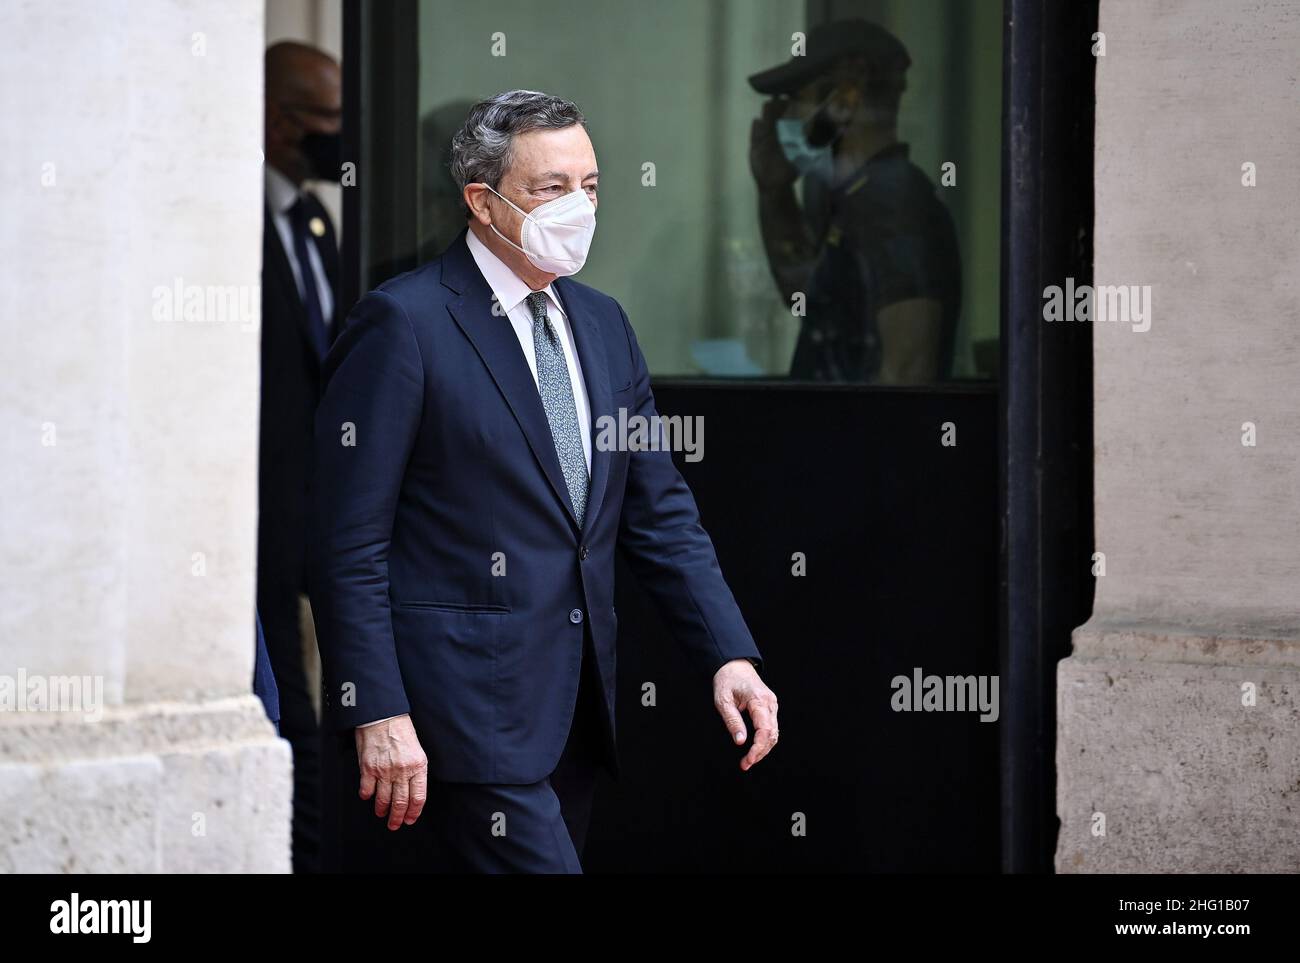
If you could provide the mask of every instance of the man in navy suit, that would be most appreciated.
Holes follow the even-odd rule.
[[[291,743],[294,763],[293,862],[294,872],[313,872],[319,868],[320,827],[320,735],[304,653],[299,599],[306,590],[306,508],[310,483],[314,413],[319,397],[321,363],[337,330],[339,262],[335,232],[325,207],[305,185],[310,180],[340,180],[341,76],[339,64],[321,50],[287,40],[269,47],[265,56],[265,179],[263,239],[257,603],[280,696],[283,736]]]
[[[594,227],[598,171],[581,112],[569,101],[532,91],[511,91],[475,105],[452,144],[451,169],[462,190],[469,225],[440,258],[384,284],[357,303],[327,359],[316,425],[312,519],[311,588],[331,723],[355,734],[362,795],[393,831],[424,817],[445,870],[577,872],[598,767],[614,773],[615,549],[622,550],[697,670],[712,681],[714,703],[736,744],[746,742],[745,711],[756,731],[740,769],[751,769],[777,741],[777,698],[759,677],[761,657],[722,575],[697,507],[668,452],[600,442],[592,427],[612,418],[656,415],[647,366],[627,317],[616,300],[570,279],[583,264]]]

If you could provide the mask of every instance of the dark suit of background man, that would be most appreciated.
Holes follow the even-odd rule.
[[[698,519],[696,504],[667,451],[608,450],[595,442],[600,418],[655,414],[646,362],[627,318],[617,301],[568,277],[582,266],[594,226],[597,168],[582,115],[571,102],[531,91],[511,91],[475,105],[452,143],[451,166],[467,206],[468,226],[440,258],[386,283],[360,300],[328,358],[317,423],[312,596],[325,675],[325,700],[334,726],[355,732],[362,795],[392,831],[413,823],[439,861],[428,870],[578,872],[597,770],[615,773],[614,710],[616,613],[613,607],[615,548],[622,549],[702,677],[712,680],[714,702],[736,744],[746,740],[742,710],[753,719],[754,743],[739,765],[746,771],[766,754],[777,739],[777,699],[756,673],[761,659]]]
[[[265,180],[262,291],[262,359],[257,600],[280,697],[282,735],[292,743],[294,763],[293,864],[296,872],[310,872],[319,868],[319,729],[304,666],[298,599],[305,590],[305,525],[314,413],[319,394],[321,363],[337,330],[339,260],[333,225],[321,202],[302,187],[306,179],[339,179],[339,133],[342,119],[339,64],[316,49],[287,41],[266,51]]]

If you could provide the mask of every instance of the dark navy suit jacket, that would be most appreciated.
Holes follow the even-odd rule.
[[[274,675],[265,638],[260,615],[255,612],[255,660],[253,684],[253,693],[261,700],[268,718],[273,724],[279,735],[280,712],[278,688]]]
[[[617,621],[614,603],[615,549],[622,550],[697,670],[708,678],[729,659],[762,659],[722,574],[690,492],[666,451],[601,451],[593,439],[591,488],[583,527],[575,521],[540,395],[508,318],[493,312],[493,294],[474,261],[462,233],[440,258],[387,282],[358,302],[324,363],[325,386],[317,415],[312,510],[311,594],[323,664],[326,712],[339,729],[409,711],[435,779],[475,783],[531,783],[550,775],[561,755],[575,707],[585,630],[590,629],[612,738]],[[602,415],[655,413],[648,368],[626,315],[615,299],[563,277],[554,286],[570,320],[595,422]]]
[[[260,443],[259,452],[258,603],[272,652],[296,654],[300,647],[298,620],[298,594],[305,589],[306,511],[312,459],[313,419],[320,392],[320,361],[292,269],[269,210],[264,207],[262,290]],[[320,219],[326,233],[315,242],[338,305],[339,256],[332,221],[315,195],[306,194],[308,215]],[[330,336],[337,332],[340,313],[336,306]],[[304,697],[297,691],[292,695],[301,701]]]

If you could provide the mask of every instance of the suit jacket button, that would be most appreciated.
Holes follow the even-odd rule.
[[[578,556],[580,560],[585,560],[588,556],[588,548],[584,545],[579,547]]]
[[[581,623],[583,619],[583,614],[580,609],[574,608],[569,614],[570,621],[575,624]]]

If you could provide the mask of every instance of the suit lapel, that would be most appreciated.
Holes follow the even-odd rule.
[[[321,237],[312,237],[311,241],[316,247],[321,259],[327,282],[333,297],[333,310],[332,317],[328,319],[329,325],[327,339],[331,345],[336,338],[342,326],[341,322],[345,314],[339,299],[339,256],[337,240],[332,221],[326,209],[317,196],[308,191],[307,196],[312,206],[313,214],[321,219],[326,231]]]
[[[320,361],[316,354],[317,339],[311,330],[308,315],[302,301],[294,274],[269,208],[264,205],[264,265],[268,261],[279,278],[279,282],[292,304],[295,321],[304,340],[303,349],[318,366]]]
[[[473,260],[462,233],[442,257],[442,284],[460,296],[448,302],[448,308],[458,326],[473,345],[518,423],[538,463],[574,527],[578,527],[539,392],[509,319],[492,313],[493,294]]]

